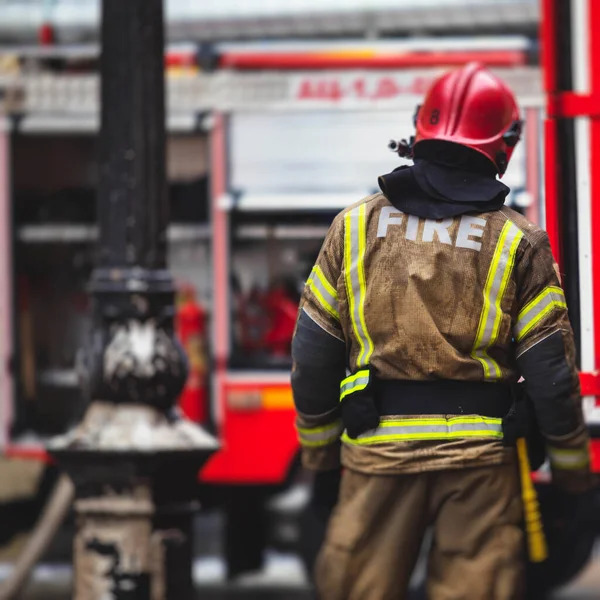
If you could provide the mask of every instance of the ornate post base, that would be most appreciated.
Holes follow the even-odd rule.
[[[191,572],[193,540],[192,518],[197,505],[196,500],[198,471],[217,447],[216,440],[190,422],[178,419],[169,419],[165,414],[147,406],[96,402],[91,405],[82,423],[70,433],[52,441],[48,450],[73,481],[76,489],[77,532],[74,550],[74,600],[190,600],[194,597]]]

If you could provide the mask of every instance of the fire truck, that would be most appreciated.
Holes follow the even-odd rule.
[[[600,134],[600,40],[596,34],[600,11],[600,4],[594,0],[541,0],[542,71],[545,100],[545,116],[543,125],[545,178],[545,226],[561,271],[570,317],[578,347],[578,363],[584,412],[591,436],[591,463],[596,485],[589,502],[578,514],[558,518],[551,486],[543,486],[544,476],[538,473],[540,501],[549,540],[550,554],[545,566],[538,574],[546,588],[572,579],[588,560],[600,531],[598,515],[599,504],[600,440],[600,327],[597,322],[600,306],[600,239],[597,234],[600,223],[599,206],[593,199],[600,193],[599,153]]]
[[[524,139],[518,147],[504,180],[512,190],[507,202],[534,221],[548,226],[564,270],[575,255],[563,218],[571,209],[552,185],[555,161],[542,153],[544,132],[550,147],[558,148],[555,113],[547,114],[535,44],[525,37],[412,39],[403,41],[319,41],[219,44],[209,49],[184,44],[167,50],[168,168],[171,209],[169,265],[177,279],[192,287],[209,325],[203,326],[209,366],[205,382],[210,400],[204,424],[218,434],[222,447],[198,476],[204,487],[234,490],[236,496],[258,488],[269,493],[286,489],[298,474],[298,447],[289,379],[291,338],[298,298],[332,218],[344,207],[376,190],[377,176],[398,166],[398,157],[387,149],[389,139],[411,136],[413,112],[431,81],[446,68],[477,60],[495,70],[516,91],[525,120]],[[89,401],[78,387],[77,351],[85,342],[90,323],[85,286],[92,267],[96,233],[94,211],[94,145],[98,124],[96,47],[17,48],[3,56],[4,74],[0,73],[0,419],[0,449],[5,455],[47,460],[43,441],[77,423]],[[589,420],[592,427],[597,419],[594,401],[596,375],[587,352],[595,331],[587,322],[579,331]],[[566,279],[568,293],[595,285],[589,269],[591,246],[579,256],[580,280]],[[585,563],[591,550],[589,536],[578,545],[582,559],[573,559],[556,580],[568,579]],[[593,447],[594,467],[600,469],[600,454]],[[536,475],[540,487],[548,476],[543,471]],[[580,215],[581,231],[592,222]],[[549,182],[544,202],[543,176]]]

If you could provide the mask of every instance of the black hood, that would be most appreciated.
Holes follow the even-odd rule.
[[[402,166],[387,174],[379,177],[379,187],[386,197],[398,211],[420,217],[437,219],[455,216],[471,212],[486,212],[497,210],[503,206],[510,189],[492,174],[460,169],[424,159],[416,159],[413,166]]]

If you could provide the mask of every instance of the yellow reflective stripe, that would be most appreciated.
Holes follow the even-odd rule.
[[[327,425],[310,428],[297,427],[298,437],[301,445],[305,447],[321,447],[329,445],[338,441],[343,430],[343,426],[341,420]]]
[[[341,381],[340,388],[340,402],[348,395],[363,390],[368,386],[370,379],[370,374],[368,369],[363,369]]]
[[[502,439],[503,435],[502,426],[502,419],[482,417],[475,415],[466,417],[434,418],[420,418],[382,421],[376,429],[360,435],[355,439],[350,438],[345,432],[342,436],[342,440],[346,443],[353,445],[368,445],[396,441],[400,442],[426,440],[445,440],[461,438],[477,438]]]
[[[550,461],[553,467],[562,470],[573,470],[585,468],[590,464],[590,457],[588,451],[584,449],[563,449],[552,447],[548,447],[547,450]]]
[[[489,356],[488,350],[497,340],[503,313],[501,305],[515,262],[517,249],[523,236],[522,232],[511,222],[507,221],[502,230],[491,261],[483,291],[483,306],[475,341],[471,355],[482,364],[485,379],[500,379],[502,375],[501,368],[494,359]]]
[[[345,281],[349,304],[349,311],[353,330],[361,348],[361,355],[364,348],[362,337],[359,334],[356,321],[354,317],[355,313],[356,300],[354,294],[350,275],[352,268],[352,245],[351,241],[352,237],[352,223],[351,214],[347,213],[345,216],[345,228],[344,251],[344,261]]]
[[[448,432],[444,434],[435,432],[419,432],[405,433],[381,434],[353,439],[349,437],[346,432],[342,436],[342,441],[354,445],[369,445],[388,442],[401,441],[399,442],[426,440],[445,440],[461,438],[489,438],[502,439],[502,432],[490,432],[487,430],[473,430],[462,432]]]
[[[479,322],[478,329],[472,355],[475,358],[483,365],[485,377],[489,377],[491,369],[488,360],[497,367],[497,363],[487,355],[485,340],[486,334],[486,327],[491,309],[491,303],[490,299],[492,286],[494,281],[494,276],[498,268],[509,222],[507,222],[503,228],[493,256],[491,264],[487,274],[486,283],[483,292],[483,307]],[[477,351],[478,349],[483,356],[480,355]]]
[[[338,296],[334,287],[328,282],[320,268],[315,265],[306,284],[317,299],[324,310],[334,318],[339,321],[338,302]]]
[[[337,292],[333,286],[329,283],[324,274],[321,268],[316,264],[313,269],[314,272],[323,286],[331,296],[337,300]]]
[[[521,310],[518,316],[515,331],[516,341],[519,342],[543,319],[556,308],[567,308],[565,297],[562,289],[555,286],[548,286]]]
[[[357,379],[369,375],[369,373],[368,369],[362,369],[351,375],[342,380],[341,385],[340,383],[341,387],[342,387],[350,383],[352,383]]]
[[[301,446],[304,447],[309,448],[324,447],[336,443],[340,440],[340,436],[336,435],[326,440],[320,441],[311,441],[304,439],[300,436],[298,438]]]
[[[559,297],[555,299],[564,301],[564,294],[562,288],[555,286],[548,286],[539,294],[535,298],[525,305],[525,307],[519,312],[518,319],[520,321],[524,319],[529,319],[529,316],[534,308],[547,297],[555,295]]]
[[[364,258],[366,250],[366,205],[362,204],[345,214],[344,261],[345,280],[349,303],[350,314],[353,330],[360,346],[357,362],[358,367],[368,365],[373,351],[373,343],[367,328],[364,311],[366,296],[366,280],[364,268]]]
[[[502,426],[502,419],[475,415],[470,416],[458,417],[415,418],[413,419],[387,420],[380,423],[379,427],[391,427],[400,425],[406,427],[427,425],[464,424],[483,423],[487,425]]]
[[[373,343],[367,328],[365,320],[365,313],[364,309],[366,297],[366,281],[364,267],[364,259],[366,248],[366,204],[361,204],[359,212],[359,250],[359,254],[357,263],[358,275],[361,293],[359,311],[359,315],[366,341],[366,351],[361,362],[359,356],[359,364],[368,365],[373,351]]]

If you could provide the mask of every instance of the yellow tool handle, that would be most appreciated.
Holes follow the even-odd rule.
[[[531,562],[539,563],[544,561],[548,557],[548,553],[546,539],[544,533],[537,493],[531,479],[531,470],[528,455],[526,439],[520,437],[517,441],[517,449],[521,481],[522,495],[528,546],[528,552]]]

